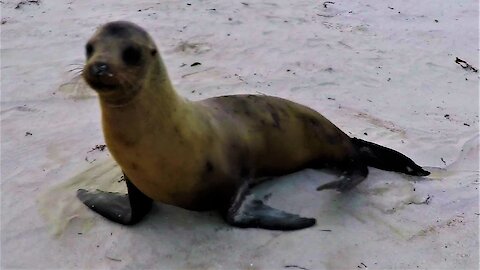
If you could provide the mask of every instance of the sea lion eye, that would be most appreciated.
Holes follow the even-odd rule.
[[[94,50],[93,46],[89,43],[87,43],[86,48],[86,53],[87,59],[88,57],[89,59],[92,54]]]
[[[122,56],[123,61],[128,65],[138,65],[140,61],[141,57],[141,53],[138,49],[131,46],[129,46],[123,51]]]

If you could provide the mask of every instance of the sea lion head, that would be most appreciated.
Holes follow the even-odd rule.
[[[86,44],[86,63],[83,70],[83,76],[85,80],[100,96],[100,98],[113,103],[122,103],[127,102],[135,96],[142,88],[145,82],[146,77],[151,72],[151,68],[158,58],[157,49],[152,39],[146,31],[137,25],[130,22],[122,21],[114,21],[106,24],[99,28]]]

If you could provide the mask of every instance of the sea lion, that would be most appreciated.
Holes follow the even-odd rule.
[[[253,227],[278,230],[292,230],[306,228],[315,224],[315,219],[303,217],[272,208],[249,194],[249,188],[263,177],[278,176],[308,168],[334,167],[342,171],[339,180],[322,185],[317,189],[336,189],[340,191],[348,191],[364,180],[368,173],[368,166],[420,176],[430,174],[399,152],[368,142],[348,136],[328,120],[312,109],[278,97],[259,95],[236,95],[216,97],[196,102],[190,101],[177,95],[171,83],[156,46],[147,32],[131,22],[117,21],[108,23],[99,28],[86,45],[86,62],[83,72],[84,80],[98,93],[101,110],[103,131],[108,149],[123,171],[128,189],[128,195],[99,191],[78,190],[77,196],[87,206],[110,220],[123,224],[135,224],[149,212],[153,200],[197,211],[218,209],[228,224],[239,227]]]

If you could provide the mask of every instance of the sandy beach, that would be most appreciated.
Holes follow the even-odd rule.
[[[479,6],[478,1],[307,1],[178,1],[9,0],[1,2],[1,269],[397,269],[479,269],[479,72]],[[75,188],[84,187],[120,190],[125,189],[117,180],[120,171],[104,146],[98,99],[79,76],[84,60],[86,41],[100,25],[113,20],[131,20],[148,30],[158,46],[178,93],[191,100],[240,93],[272,95],[292,100],[316,109],[349,135],[384,145],[402,152],[433,173],[428,177],[418,178],[371,168],[367,180],[348,194],[327,191],[317,192],[315,187],[338,177],[328,171],[306,170],[263,184],[255,189],[255,194],[275,207],[317,219],[317,226],[304,230],[287,232],[231,228],[214,212],[199,213],[157,203],[149,217],[136,226],[128,227],[112,223],[88,210],[75,197]]]

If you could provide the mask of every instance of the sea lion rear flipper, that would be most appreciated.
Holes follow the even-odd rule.
[[[237,192],[236,196],[226,214],[226,220],[230,225],[243,228],[260,228],[274,230],[296,230],[314,226],[317,221],[313,218],[300,217],[299,215],[289,213],[276,209],[264,204],[261,200],[255,199],[254,200],[253,195],[248,195],[248,189],[244,185]]]
[[[92,210],[98,213],[109,220],[125,225],[132,225],[138,222],[150,211],[153,201],[134,186],[125,175],[125,180],[127,184],[128,194],[123,194],[103,191],[99,190],[93,191],[88,191],[80,188],[77,192],[77,197],[87,206]]]

